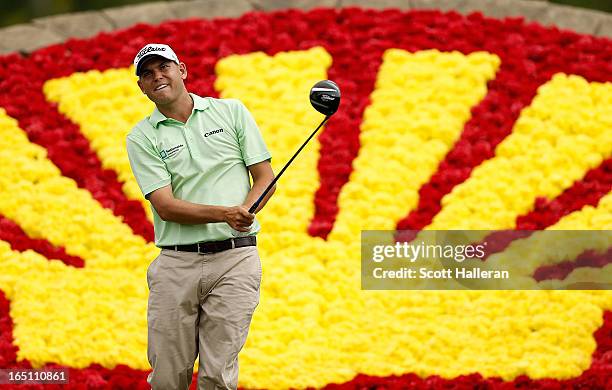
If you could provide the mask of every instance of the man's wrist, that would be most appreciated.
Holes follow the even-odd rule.
[[[225,206],[212,206],[215,207],[215,213],[214,211],[215,219],[219,222],[227,222],[227,211],[229,208]]]
[[[229,208],[225,206],[209,205],[200,205],[200,215],[198,218],[201,222],[199,223],[211,223],[226,222],[226,213]]]

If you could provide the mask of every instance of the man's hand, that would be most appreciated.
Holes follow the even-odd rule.
[[[229,224],[233,229],[242,232],[250,232],[250,227],[254,220],[255,214],[251,214],[246,206],[239,206],[227,207],[224,214],[225,218],[225,222]]]

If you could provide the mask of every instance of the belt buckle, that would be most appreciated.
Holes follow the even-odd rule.
[[[229,239],[231,240],[231,249],[234,249],[235,247],[235,239],[233,238]]]

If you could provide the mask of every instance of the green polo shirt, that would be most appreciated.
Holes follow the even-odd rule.
[[[194,102],[193,110],[186,123],[165,117],[156,107],[151,115],[138,123],[127,136],[127,151],[132,171],[142,192],[145,197],[155,190],[170,184],[175,198],[199,204],[230,206],[242,205],[251,187],[247,166],[272,158],[255,122],[243,103],[235,99],[218,99],[190,94]],[[216,241],[238,236],[255,235],[261,228],[256,218],[249,233],[236,232],[226,222],[194,225],[182,224],[162,220],[151,205],[154,221],[155,241],[156,246],[188,244],[204,241]]]

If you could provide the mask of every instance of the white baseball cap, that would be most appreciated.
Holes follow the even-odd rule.
[[[175,62],[175,63],[179,64],[179,60],[177,56],[170,46],[163,44],[151,43],[144,46],[137,54],[134,59],[135,72],[137,76],[140,76],[140,68],[145,61],[144,60],[152,56],[160,56]]]

